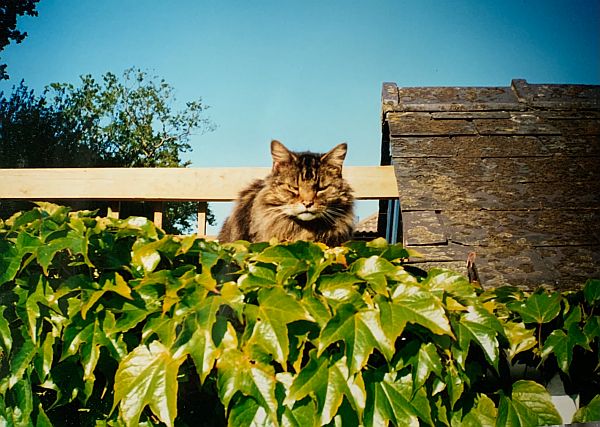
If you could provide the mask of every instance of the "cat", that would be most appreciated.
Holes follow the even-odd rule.
[[[337,246],[351,238],[355,220],[353,211],[354,207],[354,200],[351,187],[342,177],[342,165],[347,152],[347,144],[343,143],[336,146],[325,154],[289,151],[280,141],[274,140],[270,143],[273,163],[271,172],[266,178],[255,181],[241,191],[230,216],[226,219],[218,236],[219,242],[232,242],[238,240],[244,240],[252,242],[268,241],[274,238],[283,241],[303,240],[321,242],[329,246]]]

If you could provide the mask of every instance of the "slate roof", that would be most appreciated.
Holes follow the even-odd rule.
[[[361,218],[354,228],[355,238],[358,236],[360,238],[368,238],[372,239],[378,237],[378,223],[379,213],[375,212],[364,218]]]
[[[589,277],[600,277],[600,86],[531,84],[523,80],[513,80],[509,87],[399,87],[394,83],[384,83],[382,100],[383,122],[382,164],[394,164],[400,194],[402,239],[405,245],[421,252],[425,258],[413,260],[426,267],[434,265],[445,266],[465,272],[468,252],[475,252],[479,279],[484,287],[510,284],[528,288],[544,284],[564,289],[580,285]]]

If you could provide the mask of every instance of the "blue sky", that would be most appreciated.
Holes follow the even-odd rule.
[[[325,151],[341,141],[349,142],[348,165],[373,165],[379,163],[381,83],[389,80],[401,86],[508,86],[512,78],[523,78],[532,83],[565,83],[600,84],[600,0],[373,0],[369,1],[307,0],[300,1],[194,0],[164,1],[154,0],[40,0],[38,18],[20,17],[19,28],[30,33],[23,43],[10,46],[1,54],[12,80],[0,82],[0,90],[7,92],[23,78],[28,86],[40,91],[51,82],[77,82],[80,74],[100,75],[108,71],[118,74],[134,65],[164,78],[175,87],[180,103],[200,97],[211,107],[207,113],[218,129],[193,138],[192,166],[269,166],[269,142],[273,137],[298,150]],[[371,205],[358,209],[362,216]]]

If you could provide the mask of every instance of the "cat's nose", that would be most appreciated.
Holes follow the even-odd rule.
[[[306,207],[311,207],[314,203],[315,195],[315,191],[314,193],[313,189],[309,188],[300,187],[299,192],[299,198],[301,203]]]

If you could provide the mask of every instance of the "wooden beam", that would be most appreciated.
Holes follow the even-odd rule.
[[[179,201],[230,201],[235,199],[239,191],[253,180],[262,178],[269,173],[270,168],[62,168],[58,169],[0,169],[0,199],[54,200],[59,199]],[[344,167],[344,175],[354,190],[356,199],[387,199],[399,197],[393,166]]]
[[[107,213],[107,217],[117,219],[119,218],[120,206],[120,202],[116,201],[114,201],[109,203],[108,211]]]
[[[358,166],[354,167],[344,167],[343,172],[344,178],[348,181],[354,191],[355,199],[366,200],[398,199],[399,195],[397,181],[394,170],[394,166]]]
[[[156,227],[161,228],[163,227],[163,218],[164,206],[164,202],[160,201],[157,201],[152,203],[153,216],[153,221]]]
[[[207,202],[198,202],[197,220],[198,222],[197,233],[199,237],[206,237],[206,227],[207,229],[206,217],[208,205]]]

